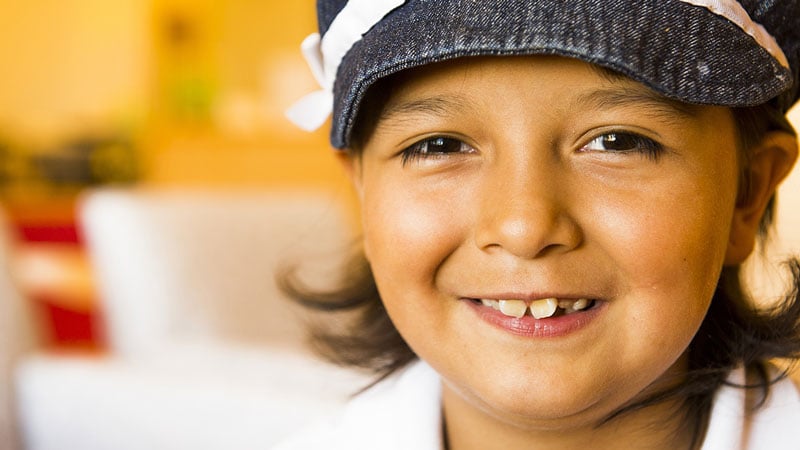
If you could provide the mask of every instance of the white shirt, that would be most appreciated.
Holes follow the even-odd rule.
[[[423,362],[416,362],[398,374],[382,382],[352,400],[335,422],[326,423],[311,429],[278,446],[272,450],[437,450],[443,449],[441,429],[441,383],[438,374]],[[800,394],[790,379],[785,379],[773,385],[766,403],[754,413],[747,414],[748,396],[757,395],[760,391],[756,389],[749,390],[726,386],[720,389],[716,395],[712,409],[709,426],[702,450],[800,450]],[[727,380],[734,384],[743,384],[744,369],[736,369]]]

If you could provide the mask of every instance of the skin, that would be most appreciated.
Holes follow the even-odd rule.
[[[794,159],[794,141],[776,138],[753,157],[754,194],[744,200],[737,195],[739,171],[736,134],[729,109],[683,105],[660,98],[642,85],[575,60],[552,57],[491,57],[458,60],[415,69],[398,80],[361,152],[342,157],[361,200],[365,251],[387,310],[395,326],[415,352],[441,374],[443,381],[443,413],[449,450],[548,448],[688,448],[689,432],[681,427],[676,404],[665,403],[629,414],[598,428],[597,423],[620,407],[679,380],[686,367],[685,351],[704,318],[723,264],[738,264],[749,254],[763,207]],[[470,299],[544,298],[548,296],[597,299],[593,320],[577,331],[558,337],[520,336],[482,321]],[[430,153],[411,155],[410,148]]]

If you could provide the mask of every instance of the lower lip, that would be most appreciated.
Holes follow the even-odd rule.
[[[588,326],[601,315],[606,306],[606,302],[595,302],[595,306],[590,309],[584,311],[553,317],[538,319],[528,315],[518,318],[504,315],[499,311],[467,299],[466,302],[482,320],[498,328],[519,336],[535,338],[555,338],[570,335]]]

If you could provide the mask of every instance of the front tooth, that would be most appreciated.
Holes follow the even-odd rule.
[[[524,301],[520,300],[499,300],[499,309],[504,315],[511,316],[519,318],[525,315],[527,310],[527,306]]]
[[[558,300],[554,298],[544,299],[535,301],[530,304],[531,313],[536,319],[540,319],[549,317],[553,315],[556,311],[558,307]]]

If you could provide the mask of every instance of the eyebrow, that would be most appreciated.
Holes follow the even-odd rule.
[[[400,119],[404,116],[411,116],[419,114],[441,117],[448,117],[466,109],[471,108],[472,102],[463,97],[455,95],[437,95],[389,105],[383,109],[377,119],[377,124],[390,119]]]
[[[699,114],[699,107],[668,98],[646,88],[637,86],[621,86],[597,90],[579,96],[576,102],[577,106],[599,109],[615,109],[631,107],[641,111],[647,116],[669,122],[683,122],[697,118]]]
[[[626,77],[620,75],[606,78],[619,86],[595,90],[578,96],[574,104],[575,108],[606,109],[635,108],[649,117],[661,120],[670,123],[679,123],[698,118],[699,112],[698,106],[670,99],[634,82]],[[437,117],[450,117],[464,110],[472,107],[473,103],[468,99],[458,95],[449,94],[447,95],[438,95],[387,105],[380,113],[376,120],[376,124],[387,123],[405,118],[411,118],[419,114]]]

